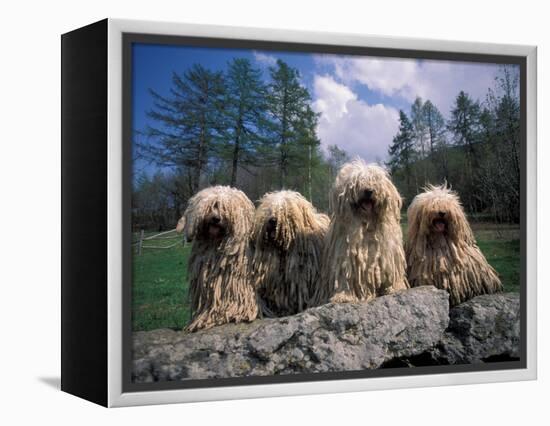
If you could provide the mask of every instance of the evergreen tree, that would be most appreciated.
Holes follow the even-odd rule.
[[[189,169],[190,173],[190,185],[195,193],[199,188],[202,175],[208,164],[209,158],[217,143],[222,130],[220,126],[224,123],[222,112],[225,100],[225,91],[222,73],[209,71],[202,66],[195,64],[181,75],[173,72],[172,85],[169,96],[163,96],[151,89],[150,92],[154,100],[154,107],[147,115],[159,125],[155,127],[148,127],[145,133],[149,138],[150,143],[140,145],[142,156],[162,167],[175,167]]]
[[[320,141],[316,134],[318,115],[309,107],[303,111],[303,115],[296,125],[297,138],[296,141],[296,152],[294,156],[300,163],[306,165],[305,182],[305,194],[310,201],[312,200],[312,180],[313,168],[318,165],[321,158],[319,151]]]
[[[428,99],[423,106],[423,113],[422,113],[426,130],[430,153],[433,154],[437,148],[445,144],[445,136],[446,128],[445,121],[442,115],[435,105]]]
[[[446,122],[442,115],[435,105],[428,99],[423,106],[423,117],[425,122],[427,146],[429,150],[430,161],[433,172],[432,176],[432,180],[440,181],[449,181],[448,146],[446,136]]]
[[[425,111],[423,102],[420,97],[417,97],[411,107],[411,121],[414,131],[414,136],[416,144],[418,147],[422,158],[426,158],[426,147],[427,133]]]
[[[465,148],[466,152],[465,160],[463,163],[464,170],[462,174],[462,181],[460,185],[463,192],[462,198],[465,205],[470,212],[479,212],[483,207],[483,195],[479,183],[479,158],[476,146],[480,139],[480,106],[478,102],[473,100],[464,91],[460,91],[451,112],[451,117],[447,126],[453,137],[455,145]]]
[[[225,109],[225,129],[223,139],[225,143],[220,148],[220,155],[231,162],[230,186],[236,186],[237,180],[237,171],[239,167],[244,168],[257,163],[256,150],[262,139],[259,133],[265,121],[266,103],[266,88],[262,81],[261,70],[252,67],[250,60],[243,58],[238,58],[229,63],[226,78],[226,85],[227,95]]]
[[[277,149],[268,153],[279,172],[279,187],[284,188],[287,183],[287,179],[291,165],[299,165],[300,153],[298,142],[300,135],[300,130],[311,115],[310,96],[307,90],[300,84],[298,71],[279,59],[275,66],[270,68],[271,83],[268,88],[268,109],[270,120],[269,135],[272,145]]]
[[[401,110],[399,112],[399,130],[396,136],[394,136],[392,143],[389,148],[389,160],[387,164],[392,174],[393,174],[400,170],[404,172],[407,189],[410,189],[411,185],[411,177],[412,173],[411,166],[415,158],[414,139],[415,133],[413,125],[407,116],[406,113]]]
[[[466,146],[468,151],[472,156],[476,155],[474,146],[477,140],[479,132],[479,122],[480,106],[478,102],[471,99],[464,91],[460,91],[451,112],[451,117],[448,126],[448,130],[453,134],[455,144],[461,146]]]

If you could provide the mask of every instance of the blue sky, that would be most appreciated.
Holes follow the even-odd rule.
[[[308,88],[312,96],[312,106],[320,115],[317,131],[323,147],[336,144],[353,156],[359,156],[370,162],[386,160],[388,147],[398,128],[398,110],[403,109],[408,113],[416,96],[431,100],[440,110],[444,116],[448,117],[454,99],[460,90],[464,90],[474,98],[483,101],[488,89],[494,85],[494,79],[498,72],[498,65],[476,63],[355,56],[309,54],[241,49],[226,49],[140,44],[133,45],[133,127],[137,130],[145,129],[150,122],[147,113],[153,106],[149,88],[165,96],[170,91],[172,72],[182,73],[196,62],[213,70],[224,70],[228,62],[236,57],[249,58],[255,65],[263,70],[266,82],[268,78],[268,67],[274,64],[277,59],[281,59],[300,71],[302,84]]]

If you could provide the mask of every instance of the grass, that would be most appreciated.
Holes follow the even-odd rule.
[[[132,300],[133,322],[133,330],[142,331],[163,328],[182,329],[188,321],[190,314],[187,299],[187,261],[190,253],[191,245],[178,244],[174,247],[169,249],[143,249],[142,255],[133,255],[133,296]],[[520,277],[520,257],[519,226],[496,224],[486,222],[478,223],[473,222],[472,226],[479,246],[492,266],[498,271],[506,292],[518,292]],[[168,246],[178,241],[177,239],[151,240],[145,245]],[[406,232],[406,222],[402,228]]]
[[[187,260],[192,246],[180,244],[170,249],[143,249],[142,255],[133,255],[133,264],[132,322],[134,331],[149,330],[159,328],[166,328],[181,329],[188,321],[190,315],[187,300]],[[157,246],[174,244],[177,240],[154,240],[148,244]]]

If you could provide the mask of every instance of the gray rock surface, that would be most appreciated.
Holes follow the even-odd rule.
[[[134,334],[134,381],[139,382],[230,377],[254,375],[270,375],[306,372],[330,372],[377,368],[394,358],[407,358],[430,350],[439,342],[449,322],[448,297],[446,292],[430,287],[421,287],[379,298],[364,304],[330,304],[308,310],[298,315],[274,319],[257,320],[249,324],[231,324],[192,334],[169,330],[157,330],[149,332],[138,332]]]
[[[438,344],[426,352],[410,357],[402,357],[394,359],[387,363],[382,367],[406,367],[432,365],[461,364],[472,364],[488,362],[511,361],[519,360],[520,354],[520,304],[519,293],[502,293],[498,294],[479,296],[451,309],[449,325]]]
[[[259,376],[296,373],[329,372],[424,365],[473,363],[516,359],[519,355],[519,294],[502,294],[477,297],[448,311],[448,293],[431,287],[420,287],[378,298],[366,304],[330,304],[308,310],[298,315],[281,318],[258,320],[248,324],[230,324],[191,334],[166,329],[134,333],[134,358],[133,377],[135,382],[233,377],[255,375]]]
[[[519,359],[520,335],[520,303],[519,294],[511,293],[479,296],[451,310],[449,327],[442,340],[438,356],[450,364],[475,363],[491,361]]]

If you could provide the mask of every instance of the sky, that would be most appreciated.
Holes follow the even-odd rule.
[[[488,89],[493,87],[499,66],[495,64],[357,56],[352,56],[238,49],[158,45],[152,44],[133,44],[133,129],[138,130],[145,129],[148,124],[154,125],[146,115],[153,106],[149,88],[164,96],[169,94],[173,72],[182,73],[196,62],[213,70],[224,71],[229,61],[236,57],[247,58],[262,70],[265,81],[269,80],[269,67],[275,64],[277,59],[281,59],[299,70],[301,82],[311,92],[313,109],[320,114],[317,131],[323,149],[334,144],[345,150],[352,156],[359,156],[368,162],[386,161],[389,146],[398,129],[398,117],[400,109],[410,113],[410,106],[417,96],[431,100],[445,117],[449,117],[453,102],[459,91],[463,90],[475,99],[483,101]]]

